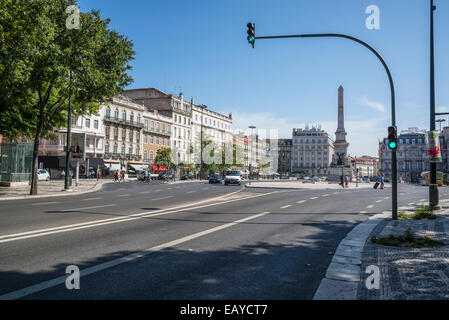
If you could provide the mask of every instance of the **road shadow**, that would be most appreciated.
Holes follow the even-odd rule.
[[[81,277],[81,290],[68,290],[63,282],[46,290],[23,297],[28,299],[169,299],[312,299],[339,243],[356,223],[334,219],[328,219],[323,221],[304,224],[301,229],[296,225],[285,226],[290,232],[272,234],[268,232],[265,241],[252,242],[249,235],[242,235],[238,245],[228,237],[228,233],[214,233],[215,237],[205,236],[159,251],[148,251],[142,257]],[[63,276],[68,265],[77,265],[82,272],[99,265],[140,252],[122,250],[78,261],[80,258],[61,257],[56,264],[48,263],[48,267],[33,271],[25,270],[34,268],[29,265],[21,267],[22,271],[3,265],[0,271],[1,294],[7,293]],[[80,248],[84,252],[89,250]]]

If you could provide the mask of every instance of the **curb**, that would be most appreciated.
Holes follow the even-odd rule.
[[[381,222],[388,218],[392,213],[388,211],[384,211],[383,213],[374,215],[353,228],[339,244],[325,275],[315,293],[313,300],[357,300],[357,289],[360,282],[361,266],[361,260],[364,247],[367,240],[373,229]]]
[[[60,193],[55,194],[39,195],[29,195],[25,196],[9,197],[4,197],[0,198],[0,201],[13,200],[34,199],[46,198],[55,197],[61,197],[74,195],[78,195],[82,194],[96,191],[100,190],[103,186],[105,184],[111,182],[107,181],[109,182],[98,182],[90,188],[86,190],[82,191],[75,191]]]
[[[254,186],[248,186],[246,183],[245,186],[247,188],[254,188],[273,189],[277,189],[296,190],[356,190],[371,189],[369,188],[344,188],[346,189],[341,188],[335,189],[337,188],[322,187],[324,188],[305,188],[287,187],[272,187]]]

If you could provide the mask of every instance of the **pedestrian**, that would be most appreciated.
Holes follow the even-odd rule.
[[[118,182],[119,177],[118,174],[118,170],[115,170],[114,175],[114,182]]]
[[[383,172],[380,176],[380,189],[383,189],[384,187],[384,179]]]
[[[66,179],[65,178],[65,172],[66,171],[62,170],[61,175],[62,180]]]
[[[345,177],[345,187],[348,188],[349,178],[349,177],[347,174]]]
[[[125,172],[122,170],[120,174],[120,182],[124,182],[125,178]]]

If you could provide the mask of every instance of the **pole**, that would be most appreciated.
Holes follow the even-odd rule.
[[[430,131],[435,130],[435,82],[434,49],[434,12],[436,8],[434,5],[434,0],[430,0]],[[436,176],[436,163],[431,161],[430,166],[430,172],[429,195],[429,206],[433,209],[439,209],[439,195]]]
[[[251,138],[250,151],[250,155],[249,172],[249,185],[251,185],[252,175],[252,154],[253,150],[252,145],[253,145],[252,141],[252,138]],[[251,137],[253,136],[253,129],[255,129],[255,126],[249,126],[249,127],[251,130]]]
[[[200,106],[201,110],[201,121],[200,140],[200,181],[202,181],[203,169],[203,114],[204,108],[207,106],[202,105]]]
[[[296,35],[274,36],[269,36],[255,37],[255,39],[265,39],[288,38],[302,38],[325,37],[332,37],[343,38],[354,41],[364,46],[372,52],[379,59],[383,66],[387,74],[389,82],[391,94],[391,108],[392,126],[396,126],[395,107],[395,94],[393,78],[392,79],[391,73],[386,63],[380,54],[372,47],[365,42],[361,40],[354,37],[342,34],[327,33],[323,34],[304,34]],[[392,149],[392,219],[397,221],[397,211],[398,207],[397,202],[397,158],[396,149]]]
[[[64,189],[66,190],[70,190],[71,183],[70,166],[70,160],[71,138],[71,110],[72,90],[71,86],[72,78],[72,70],[70,70],[70,79],[69,100],[68,112],[67,133],[67,139],[66,146],[67,144],[66,157],[66,165],[65,184]]]

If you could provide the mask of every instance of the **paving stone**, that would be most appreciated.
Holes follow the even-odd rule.
[[[326,273],[326,278],[331,279],[345,281],[351,281],[355,282],[360,281],[360,267],[355,265],[349,264],[343,264],[331,262],[328,269]]]
[[[359,258],[348,257],[336,255],[333,256],[332,262],[344,264],[348,264],[361,265],[361,259]]]
[[[321,282],[319,287],[314,296],[313,300],[355,300],[357,296],[357,288],[358,284],[355,282],[341,281],[330,279],[324,278]]]
[[[361,258],[362,256],[362,254],[360,250],[353,250],[337,248],[336,252],[334,253],[337,255],[348,257],[357,258]]]

